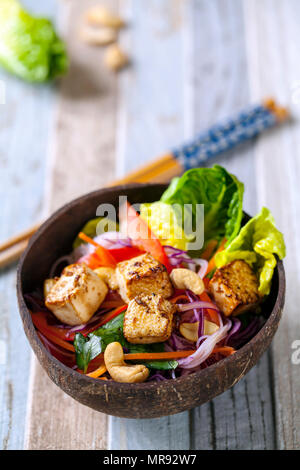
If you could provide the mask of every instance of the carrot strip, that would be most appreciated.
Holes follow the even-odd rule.
[[[80,232],[78,236],[79,238],[88,243],[91,244],[96,247],[96,253],[102,262],[104,266],[106,266],[115,267],[117,263],[116,262],[114,258],[109,251],[89,237],[82,232]]]
[[[214,251],[218,243],[217,240],[210,240],[207,244],[206,248],[205,249],[201,254],[201,258],[207,260],[207,261],[211,258]]]
[[[79,238],[87,243],[91,244],[97,248],[100,246],[100,245],[91,238],[82,232],[80,232],[78,236]]]
[[[98,328],[104,325],[119,315],[128,308],[127,304],[124,305],[124,306],[116,308],[116,309],[106,314],[102,316],[105,317],[102,322],[101,321],[97,327]]]
[[[233,348],[228,346],[224,346],[222,347],[215,347],[212,352],[213,353],[221,353],[226,355],[230,355],[236,352],[237,351]]]
[[[55,335],[39,325],[37,328],[45,337],[54,343],[69,351],[74,352],[75,352],[75,350],[74,346],[69,343],[68,342],[61,339]],[[34,319],[33,322],[34,324]]]
[[[170,298],[170,302],[175,303],[179,300],[187,300],[189,303],[189,298],[184,294],[180,294],[182,295],[179,295],[171,299]]]
[[[196,351],[194,350],[188,350],[186,351],[181,351],[154,353],[133,353],[125,354],[124,357],[125,360],[157,360],[174,359],[187,357],[194,353]]]
[[[227,241],[225,238],[221,241],[221,242],[219,247],[214,255],[210,260],[208,264],[207,271],[206,270],[206,275],[210,272],[216,267],[215,262],[215,258],[216,254],[224,250],[225,245]]]
[[[219,319],[218,314],[215,310],[211,309],[205,309],[212,322],[218,325],[219,325]],[[212,302],[211,298],[209,296],[206,292],[204,292],[199,296],[201,301],[208,302]]]
[[[101,305],[101,309],[115,309],[113,308],[123,307],[125,305],[123,301],[115,300],[107,300],[109,301],[104,301]]]
[[[209,286],[210,279],[206,277],[204,277],[203,280],[204,285],[206,290],[208,290],[208,286]]]
[[[87,374],[86,375],[93,378],[97,378],[104,374],[107,370],[107,369],[105,365],[106,364],[102,364],[102,365],[92,372]]]

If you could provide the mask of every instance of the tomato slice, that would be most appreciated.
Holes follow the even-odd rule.
[[[116,261],[117,263],[122,261],[131,259],[144,253],[144,250],[140,250],[139,248],[135,246],[129,247],[125,246],[127,247],[117,248],[113,248],[109,250],[109,251]]]
[[[94,252],[87,255],[81,257],[77,262],[78,263],[82,263],[86,264],[89,268],[93,270],[102,266],[101,260],[97,254],[98,253]]]
[[[125,206],[121,209],[120,213],[120,217],[121,221],[127,219],[127,223],[126,225],[127,231],[127,235],[132,239],[132,244],[140,250],[148,252],[156,259],[162,263],[167,269],[169,273],[172,268],[167,256],[158,238],[154,234],[151,230],[147,223],[142,219],[131,205],[127,202]]]
[[[32,320],[35,326],[47,339],[64,348],[70,351],[74,350],[73,346],[68,343],[73,342],[75,337],[76,331],[69,332],[72,328],[71,326],[68,328],[60,328],[54,325],[49,322],[50,318],[49,314],[45,312],[37,312],[32,314]],[[114,309],[100,316],[99,320],[96,324],[88,325],[83,329],[79,332],[85,336],[94,331],[108,322],[114,318],[127,309],[127,305],[125,304]]]
[[[79,262],[85,262],[91,269],[95,269],[100,266],[109,267],[116,267],[116,261],[111,253],[105,248],[83,233],[81,231],[78,236],[84,241],[91,244],[95,247],[95,251],[89,255],[87,255],[84,257],[80,258]],[[93,268],[90,266],[95,266]]]

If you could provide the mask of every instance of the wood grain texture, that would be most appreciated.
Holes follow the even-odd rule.
[[[69,200],[97,188],[113,179],[116,111],[116,77],[105,69],[102,62],[103,50],[87,46],[79,41],[78,32],[83,14],[89,6],[94,5],[94,1],[66,0],[61,5],[60,15],[64,20],[62,25],[72,62],[69,74],[61,81],[59,92],[50,151],[49,178],[47,192],[47,200],[48,212],[51,212]],[[34,358],[31,377],[30,397],[25,445],[26,449],[102,449],[106,447],[106,416],[96,412],[76,402],[61,391],[51,382]],[[112,8],[117,8],[117,2],[113,0],[107,2]]]
[[[120,76],[120,94],[117,145],[117,174],[121,177],[127,172],[180,143],[184,141],[184,52],[183,48],[184,22],[184,2],[179,0],[121,0],[121,12],[130,21],[130,27],[121,38],[123,47],[130,49],[134,66]],[[109,439],[108,448],[113,449],[188,449],[190,444],[189,429],[189,415],[187,411],[181,415],[149,420],[128,420],[113,417],[109,419]]]
[[[115,167],[114,163],[115,147],[117,81],[116,75],[107,69],[103,63],[104,48],[89,46],[81,41],[78,32],[83,22],[84,12],[96,3],[91,0],[64,0],[59,13],[64,20],[63,30],[66,37],[71,64],[68,75],[61,82],[56,113],[56,117],[50,151],[50,175],[48,189],[49,212],[77,196],[100,187],[113,179]],[[106,4],[113,8],[117,9],[117,0],[106,0]]]
[[[168,62],[169,72],[183,65],[179,82],[173,82],[164,100],[159,102],[161,115],[165,112],[167,102],[171,101],[174,94],[177,104],[181,100],[181,135],[185,138],[191,137],[210,125],[240,109],[249,103],[249,85],[247,79],[247,67],[245,50],[243,11],[242,6],[233,1],[225,2],[203,0],[184,3],[181,19],[180,42],[176,59],[172,55]],[[226,448],[244,449],[251,448],[274,448],[274,431],[272,409],[271,379],[269,363],[269,356],[265,355],[255,369],[232,390],[227,392],[210,403],[182,416],[159,420],[163,435],[168,435],[167,439],[157,439],[157,419],[148,422],[138,421],[130,422],[113,418],[110,422],[110,446],[115,449],[125,445],[129,448],[141,448],[146,443],[152,449],[168,448],[172,443],[183,448],[205,449]],[[137,110],[142,108],[144,88],[131,90],[133,84],[139,83],[139,76],[143,74],[138,55],[136,60],[138,68],[130,73],[135,77],[124,85],[124,94],[126,98],[133,93],[134,100],[123,102],[123,125],[126,130],[126,140],[121,140],[123,158],[127,166],[138,162],[141,154],[145,154],[143,136],[149,129],[141,129],[141,119],[136,120]],[[240,179],[246,183],[245,206],[252,214],[256,212],[256,193],[254,174],[254,157],[250,146],[220,157],[216,161],[238,175]],[[185,430],[191,431],[189,438],[180,443],[176,437],[182,430],[184,425]],[[147,108],[147,114],[153,113],[153,120],[157,114],[158,101]],[[149,14],[146,19],[141,17],[139,24],[144,32],[150,28],[142,23],[149,20]],[[168,145],[168,134],[159,127],[160,141],[163,137]],[[142,436],[133,445],[130,438],[124,441],[124,436]],[[157,53],[150,68],[157,72]],[[163,75],[163,81],[169,78],[170,72]],[[150,43],[150,38],[146,37],[143,42]],[[130,2],[132,10],[135,6],[135,2]],[[175,124],[174,132],[179,132]]]
[[[36,86],[25,83],[7,74],[1,70],[0,79],[4,86],[6,98],[5,103],[0,105],[0,173],[1,183],[0,188],[1,210],[0,241],[4,240],[26,228],[41,219],[45,172],[45,155],[48,135],[52,117],[53,87],[48,85]],[[0,271],[0,302],[1,306],[0,325],[0,340],[6,355],[0,363],[0,449],[19,449],[23,448],[28,382],[28,374],[30,358],[30,348],[24,334],[18,312],[15,291],[15,264],[8,269]],[[32,0],[27,0],[23,3],[33,11],[50,16],[55,16],[56,6],[53,1],[44,2],[36,8],[36,2]],[[15,373],[16,360],[19,368],[23,371],[21,375]],[[30,122],[30,126],[23,125]]]
[[[193,36],[188,42],[193,45],[193,52],[189,55],[195,59],[188,62],[190,83],[189,88],[193,90],[189,108],[190,117],[189,124],[191,135],[246,106],[251,102],[249,95],[249,83],[247,77],[247,66],[243,6],[241,2],[229,1],[211,1],[196,0],[189,13],[190,31]],[[270,359],[266,353],[256,367],[236,386],[208,404],[191,412],[192,447],[196,449],[272,449],[274,445],[274,430],[272,402]],[[215,160],[240,178],[245,184],[245,209],[251,214],[257,213],[256,191],[253,150],[251,144],[219,157]]]
[[[296,0],[287,2],[265,0],[258,2],[245,2],[245,15],[247,22],[248,57],[251,97],[255,99],[265,93],[272,93],[290,106],[295,120],[279,132],[270,132],[268,138],[259,139],[255,148],[256,175],[259,203],[271,208],[279,227],[284,233],[287,249],[285,264],[287,275],[287,287],[286,304],[282,322],[273,345],[277,447],[281,449],[300,449],[300,403],[299,399],[300,385],[299,364],[292,363],[293,342],[300,339],[300,319],[298,309],[300,298],[299,288],[300,268],[300,255],[298,243],[300,235],[299,215],[300,211],[299,182],[300,172],[299,157],[300,131],[299,117],[300,119],[299,99],[300,69],[298,57],[300,5]]]

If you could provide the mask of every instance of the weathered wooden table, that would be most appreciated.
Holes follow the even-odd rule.
[[[296,0],[114,0],[105,2],[120,11],[130,24],[119,39],[132,58],[132,67],[115,77],[102,66],[102,49],[87,47],[78,40],[78,29],[82,12],[96,0],[24,1],[35,13],[46,14],[56,20],[68,44],[72,65],[69,75],[56,85],[32,86],[1,73],[1,90],[5,89],[5,104],[0,105],[1,224],[0,233],[1,240],[25,228],[75,196],[95,189],[176,145],[214,122],[267,95],[273,95],[291,107],[296,120],[282,129],[266,133],[254,143],[216,160],[246,182],[245,209],[253,215],[263,205],[270,207],[287,242],[287,298],[282,322],[272,348],[252,371],[233,388],[206,405],[182,414],[155,420],[129,420],[106,417],[77,403],[53,385],[31,355],[18,313],[15,292],[15,265],[0,274],[0,425],[1,449],[292,449],[300,446],[300,368],[300,288],[300,222],[300,126],[299,122],[300,86],[300,2]]]

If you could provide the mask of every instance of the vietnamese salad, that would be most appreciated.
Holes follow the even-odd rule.
[[[170,380],[200,371],[233,354],[255,336],[265,322],[264,305],[268,298],[277,261],[285,257],[285,247],[282,233],[276,228],[273,216],[267,208],[263,208],[256,216],[250,219],[243,215],[243,184],[221,166],[216,165],[211,168],[192,169],[172,181],[159,201],[141,204],[137,210],[129,201],[119,209],[118,222],[112,225],[104,218],[98,217],[87,221],[74,241],[72,251],[56,261],[43,285],[25,296],[38,335],[48,352],[68,367],[97,380],[133,383]],[[195,243],[197,237],[201,239],[201,243]]]

